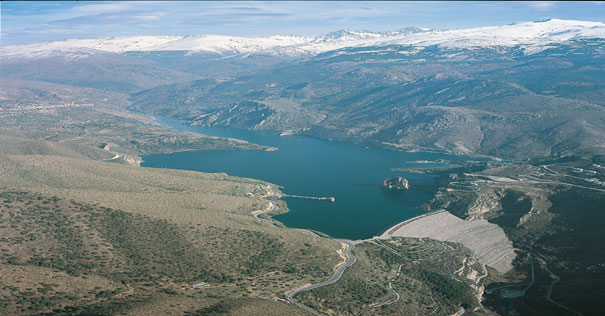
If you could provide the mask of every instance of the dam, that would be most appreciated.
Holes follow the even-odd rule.
[[[333,204],[335,201],[335,197],[315,197],[311,196],[293,195],[284,195],[284,197],[296,198],[314,200],[328,200],[332,202]]]

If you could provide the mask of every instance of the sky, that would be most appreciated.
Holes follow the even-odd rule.
[[[0,45],[13,45],[73,38],[86,38],[149,35],[184,35],[211,34],[241,36],[294,35],[318,35],[342,29],[380,31],[396,30],[411,26],[447,29],[453,29],[506,24],[525,21],[536,21],[551,18],[597,21],[605,22],[605,4],[601,2],[556,2],[542,1],[538,2],[476,1],[469,2],[457,1],[448,2],[430,1],[334,1],[247,1],[225,2],[201,1],[168,2],[156,1],[47,1],[37,2],[1,1],[0,6]]]

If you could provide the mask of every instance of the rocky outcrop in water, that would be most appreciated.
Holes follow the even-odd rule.
[[[396,177],[394,178],[387,178],[382,181],[382,186],[387,189],[400,190],[405,190],[409,189],[409,185],[408,180],[402,177]]]

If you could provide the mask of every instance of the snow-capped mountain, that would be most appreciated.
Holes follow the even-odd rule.
[[[123,53],[129,51],[180,51],[205,52],[226,55],[258,53],[263,54],[295,57],[310,56],[323,52],[346,47],[365,46],[406,45],[421,47],[436,45],[463,48],[504,46],[509,47],[519,45],[525,47],[528,54],[539,51],[551,44],[575,39],[596,38],[605,38],[605,23],[597,22],[550,19],[544,21],[515,23],[509,25],[450,30],[439,30],[415,27],[389,32],[379,32],[343,30],[320,36],[290,36],[278,35],[263,37],[242,37],[215,35],[173,36],[143,36],[89,39],[73,39],[24,45],[6,46],[0,48],[0,56],[9,57],[39,57],[59,55],[69,51],[72,56],[90,54],[91,50],[115,53]]]
[[[437,45],[455,48],[490,47],[500,46],[509,47],[519,45],[534,49],[530,53],[550,44],[563,42],[576,39],[599,38],[605,38],[605,23],[599,22],[550,19],[545,21],[529,22],[524,22],[507,25],[454,30],[444,30],[428,31],[421,34],[417,33],[386,40],[379,44],[397,44],[419,46]]]

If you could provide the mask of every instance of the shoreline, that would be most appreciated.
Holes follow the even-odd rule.
[[[491,159],[497,161],[508,161],[504,158],[473,152],[458,152],[454,150],[450,150],[445,148],[438,148],[395,144],[386,142],[376,143],[355,142],[342,139],[325,138],[310,134],[304,133],[299,133],[300,131],[304,132],[309,129],[298,129],[292,134],[281,135],[281,133],[288,132],[291,130],[284,131],[274,130],[259,130],[240,128],[235,128],[224,126],[214,127],[219,128],[232,129],[246,131],[260,131],[267,132],[280,137],[287,136],[296,136],[346,144],[360,147],[393,152],[425,153],[430,154],[438,154],[461,157],[470,160],[478,158],[481,159]],[[199,124],[194,124],[190,121],[179,118],[158,115],[141,112],[134,112],[134,113],[146,115],[150,116],[157,124],[168,127],[173,130],[182,131],[199,134],[204,136],[220,138],[243,141],[250,144],[258,145],[264,147],[274,148],[276,147],[253,143],[243,139],[231,137],[217,136],[207,134],[197,131],[186,130],[179,129],[165,122],[159,122],[164,119],[179,121],[183,125],[189,127],[212,127]],[[418,160],[411,162],[418,163]],[[265,150],[272,151],[276,149]],[[434,161],[428,161],[429,164]]]
[[[279,186],[257,178],[256,179],[265,183],[265,191],[258,197],[268,203],[263,209],[254,211],[252,214],[257,220],[265,222],[272,226],[280,226],[297,229],[294,227],[289,227],[280,221],[275,220],[273,217],[284,212],[290,211],[287,205],[283,207],[278,206],[279,202],[270,200],[283,198],[285,194],[279,191]],[[390,226],[382,227],[378,226],[376,231],[367,235],[363,234],[359,236],[343,237],[346,239],[354,240],[357,243],[383,236],[386,236],[405,225],[423,218],[444,211],[442,210],[411,214],[416,215],[403,221],[394,223]],[[195,130],[195,126],[189,125],[187,121],[173,118],[158,116],[151,116],[157,124],[165,126],[169,129],[191,133],[206,135],[210,137],[217,137],[214,135],[209,135],[205,134],[201,131]],[[326,140],[341,143],[351,146],[356,146],[360,147],[360,144],[338,140]],[[379,145],[373,149],[393,152],[402,151],[395,148],[386,149]],[[416,163],[432,163],[436,160],[424,159],[426,160],[412,160]],[[340,240],[342,237],[334,236],[320,232],[322,236]],[[270,146],[255,144],[261,146],[260,150],[276,150]],[[464,155],[460,159],[478,158],[471,155]],[[308,135],[296,135],[299,136],[307,137],[325,140],[325,139],[315,137]],[[230,137],[221,137],[231,141],[236,141],[231,134]],[[192,148],[184,151],[198,151]],[[239,140],[249,144],[254,144],[244,140]],[[428,153],[432,151],[422,151]],[[313,235],[318,235],[314,231]],[[305,228],[300,230],[307,231]]]

